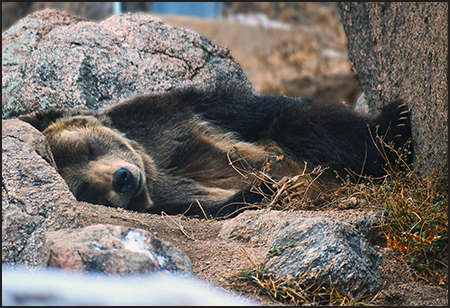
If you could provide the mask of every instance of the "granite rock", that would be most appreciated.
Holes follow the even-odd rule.
[[[30,14],[22,19],[2,34],[2,95],[3,119],[38,110],[54,107],[71,107],[97,109],[138,94],[167,91],[173,88],[194,85],[205,87],[213,87],[223,84],[250,89],[254,91],[238,63],[234,60],[226,47],[216,46],[209,40],[188,29],[173,27],[163,23],[160,19],[149,15],[128,13],[113,16],[101,22],[91,22],[81,18],[49,9]]]
[[[407,104],[411,112],[414,153],[417,173],[424,176],[437,169],[448,170],[448,6],[448,2],[384,2],[380,3],[352,2],[342,2],[338,4],[343,24],[348,40],[349,57],[362,87],[370,110],[374,114],[383,106],[395,99],[402,98]]]
[[[113,225],[98,224],[87,227],[73,229],[65,229],[46,233],[37,265],[56,267],[83,272],[98,272],[123,275],[128,274],[148,273],[163,270],[181,273],[193,273],[192,265],[188,257],[179,249],[169,242],[158,239],[145,230]]]
[[[55,168],[55,164],[46,139],[40,132],[27,123],[16,119],[2,121],[2,262],[16,264],[36,264],[39,252],[45,232],[62,228],[79,226],[79,217],[76,207],[77,201]]]
[[[378,271],[382,260],[381,254],[372,245],[368,239],[373,236],[372,226],[381,221],[382,217],[377,213],[361,213],[333,214],[334,218],[328,217],[321,212],[295,211],[295,212],[259,210],[257,211],[247,211],[224,223],[219,236],[225,240],[239,240],[253,244],[266,245],[268,252],[262,265],[266,272],[274,275],[275,279],[283,279],[287,281],[295,281],[307,286],[314,285],[322,285],[330,290],[334,286],[342,296],[350,296],[358,298],[366,294],[374,294],[381,288],[381,279]]]

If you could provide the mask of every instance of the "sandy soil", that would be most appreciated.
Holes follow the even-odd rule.
[[[87,204],[79,208],[83,225],[89,225],[99,223],[115,224],[139,228],[149,231],[156,237],[170,242],[185,252],[192,262],[195,276],[210,283],[220,289],[230,292],[236,292],[231,288],[229,277],[240,269],[250,267],[251,263],[247,256],[251,257],[255,262],[262,261],[268,251],[264,245],[256,245],[234,240],[223,240],[217,237],[225,220],[209,220],[193,217],[185,217],[181,215],[171,216],[140,213],[101,206]],[[443,287],[430,284],[417,278],[400,259],[398,253],[388,248],[376,247],[379,248],[384,257],[380,272],[383,283],[382,291],[372,304],[383,306],[388,305],[448,305],[448,286]],[[264,305],[280,305],[280,303],[265,295],[251,289],[243,290],[244,294]]]

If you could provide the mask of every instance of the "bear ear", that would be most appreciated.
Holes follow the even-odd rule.
[[[56,109],[51,109],[40,111],[36,111],[30,114],[22,115],[18,117],[21,121],[27,122],[37,129],[42,132],[50,125],[58,119],[78,115],[91,115],[93,111],[83,110],[78,110]]]
[[[50,109],[43,111],[36,111],[30,114],[24,115],[18,117],[21,121],[27,122],[40,131],[44,131],[50,124],[54,122],[59,118],[63,118],[66,112],[62,109]]]

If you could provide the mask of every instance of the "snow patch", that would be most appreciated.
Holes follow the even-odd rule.
[[[137,231],[130,230],[127,234],[122,242],[124,246],[124,248],[134,252],[144,253],[148,255],[151,260],[155,260],[155,258],[151,252],[148,248],[147,244],[145,242],[146,237],[144,235]]]

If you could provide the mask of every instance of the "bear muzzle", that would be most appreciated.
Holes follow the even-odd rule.
[[[135,207],[139,210],[144,210],[151,205],[151,201],[148,196],[140,196],[147,195],[146,182],[146,177],[144,171],[138,166],[123,159],[108,156],[104,156],[88,162],[90,163],[85,167],[85,177],[77,182],[85,182],[89,184],[89,189],[83,201],[86,201],[91,203],[123,208]],[[77,170],[81,169],[79,166]]]
[[[128,169],[124,168],[121,168],[115,172],[112,180],[112,184],[114,191],[120,194],[130,194],[133,196],[137,194],[142,188],[143,184],[143,180],[140,171],[138,174],[137,179],[135,179],[132,173]]]

